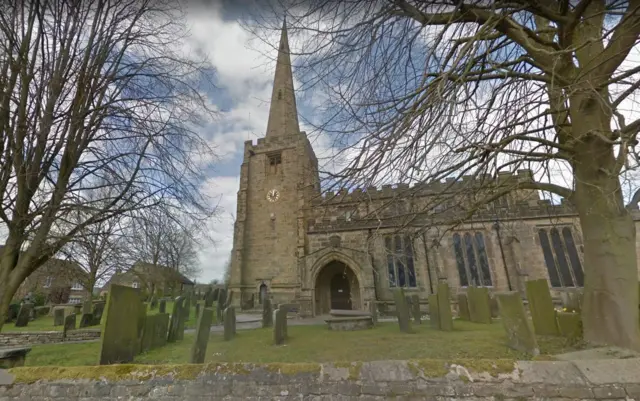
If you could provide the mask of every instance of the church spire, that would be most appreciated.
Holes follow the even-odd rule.
[[[299,127],[296,103],[294,89],[289,47],[285,17],[282,28],[274,79],[266,137],[288,136],[299,133]]]

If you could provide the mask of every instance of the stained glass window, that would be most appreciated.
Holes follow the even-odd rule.
[[[408,288],[417,287],[417,277],[415,273],[415,269],[413,257],[412,240],[407,236],[396,235],[394,236],[389,236],[385,238],[385,245],[387,256],[387,267],[390,287],[404,287]]]
[[[474,233],[464,233],[463,236],[457,233],[453,235],[453,244],[455,257],[460,280],[460,285],[463,287],[471,285],[476,286],[492,286],[492,281],[488,258],[483,234],[479,232]]]
[[[543,254],[552,287],[582,287],[584,284],[584,276],[580,259],[570,227],[565,227],[560,230],[556,228],[546,229],[539,229],[538,233]]]

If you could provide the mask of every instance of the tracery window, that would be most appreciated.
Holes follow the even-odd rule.
[[[481,232],[471,233],[467,232],[462,234],[457,233],[453,235],[453,246],[461,287],[471,286],[492,286],[492,281],[484,237]]]
[[[560,230],[554,227],[549,229],[543,228],[538,230],[538,234],[546,266],[548,271],[550,283],[552,287],[584,287],[584,275],[580,259],[570,227],[564,227]]]
[[[387,264],[389,283],[390,287],[397,287],[412,288],[417,287],[417,281],[415,272],[413,252],[412,242],[409,236],[394,235],[385,237],[385,245],[387,257]]]

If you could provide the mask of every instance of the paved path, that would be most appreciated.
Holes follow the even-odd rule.
[[[243,330],[262,328],[261,316],[256,314],[238,314],[236,317],[236,330]],[[321,325],[325,325],[325,319],[330,316],[326,315],[327,316],[318,316],[311,318],[288,318],[288,326],[298,326]],[[219,325],[215,325],[211,327],[211,332],[223,332],[223,325]],[[395,321],[395,318],[379,318],[379,322],[391,322]],[[191,333],[195,332],[195,329],[187,329],[184,333]]]

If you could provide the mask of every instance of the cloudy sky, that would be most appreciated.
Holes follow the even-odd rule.
[[[238,21],[241,11],[237,3],[232,3],[213,1],[206,5],[193,6],[189,15],[189,22],[193,39],[198,47],[205,51],[216,71],[217,90],[210,94],[211,100],[222,112],[218,120],[203,133],[214,148],[217,158],[214,164],[214,171],[209,178],[204,190],[218,202],[220,215],[210,226],[214,243],[206,245],[200,253],[202,273],[197,281],[205,282],[222,277],[232,248],[233,238],[233,225],[236,209],[236,196],[239,185],[239,176],[244,141],[265,136],[275,63],[276,52],[271,45],[257,40],[241,27]],[[309,114],[309,108],[302,98],[298,100],[298,112],[302,115]],[[312,139],[317,152],[322,153],[323,145]],[[301,129],[305,131],[305,125],[301,120]],[[279,37],[274,37],[275,44]]]

